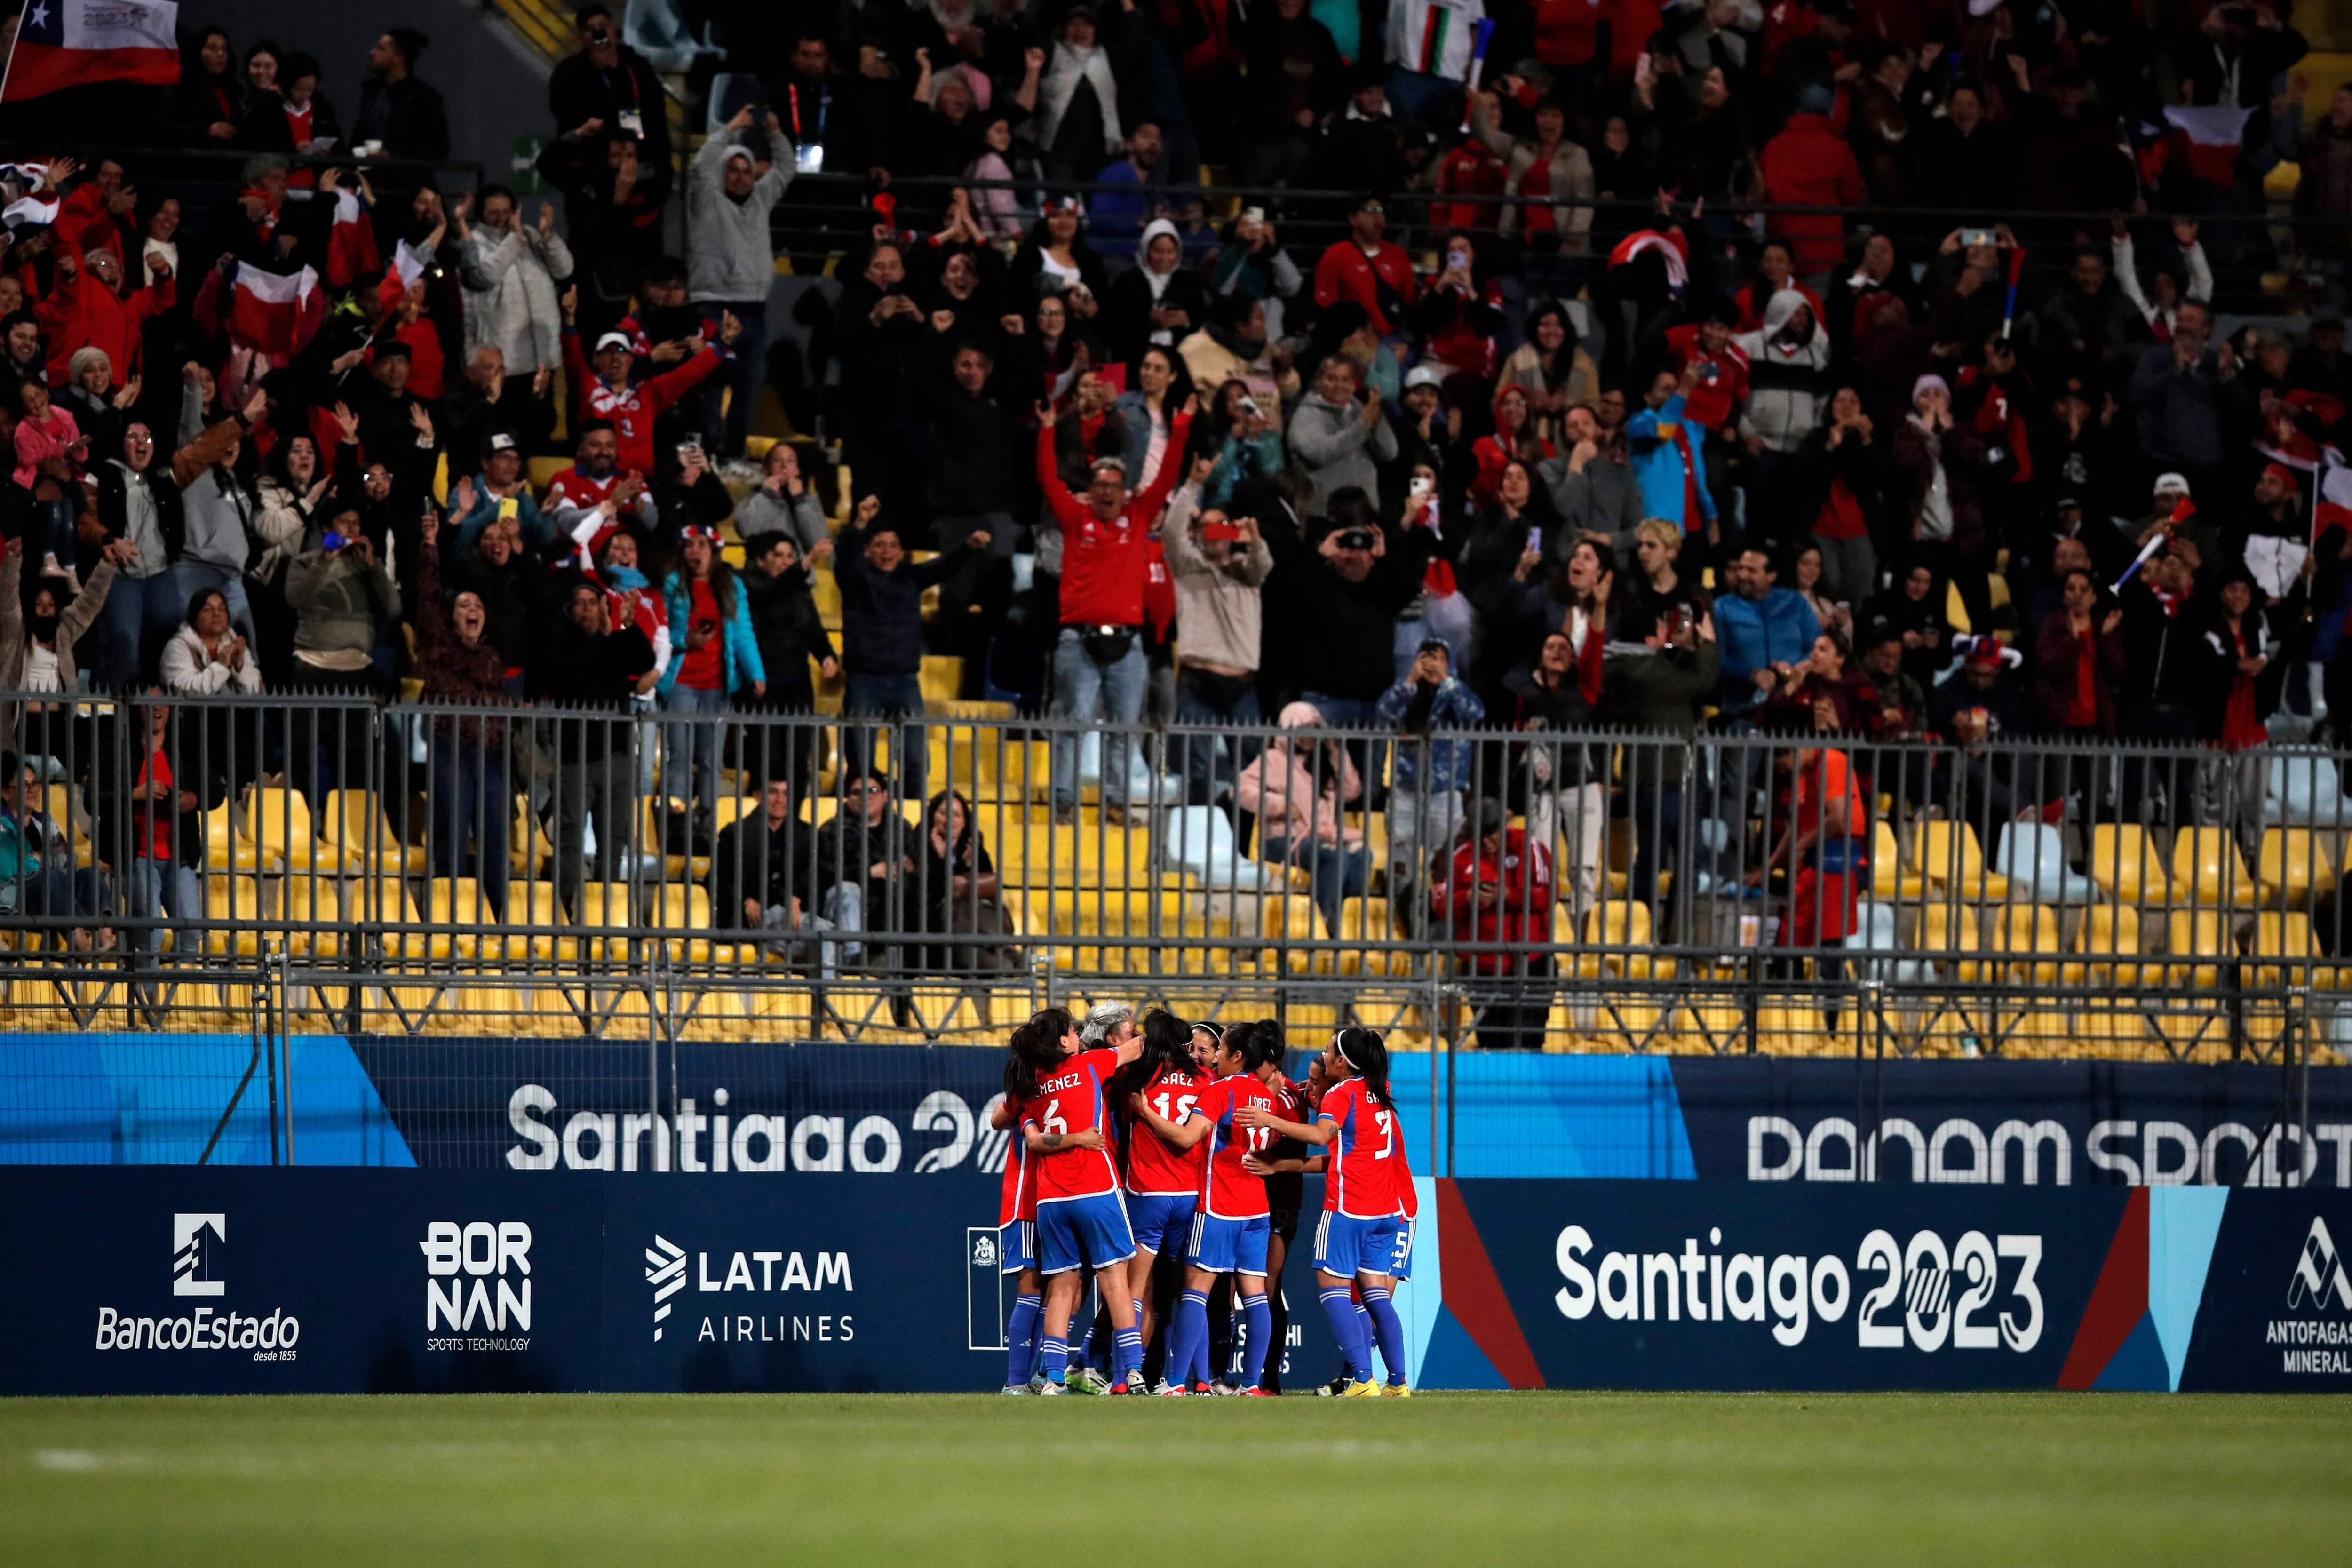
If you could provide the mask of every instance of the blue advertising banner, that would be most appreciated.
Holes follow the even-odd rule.
[[[988,1390],[1002,1381],[1004,1292],[994,1240],[995,1184],[973,1174],[785,1173],[777,1182],[700,1183],[688,1174],[155,1167],[0,1170],[0,1247],[41,1263],[38,1287],[0,1295],[0,1394],[494,1390]],[[2352,1282],[2336,1238],[2352,1235],[2352,1199],[2335,1190],[1773,1184],[1629,1180],[1423,1179],[1410,1283],[1397,1293],[1417,1386],[1710,1389],[2059,1388],[2352,1391]],[[1294,1389],[1325,1377],[1336,1363],[1302,1257],[1289,1260],[1283,1371]]]
[[[0,1035],[0,1164],[299,1164],[687,1174],[1002,1171],[1006,1139],[984,1125],[1001,1084],[1002,1054],[973,1047],[310,1035],[286,1040],[283,1068],[247,1037],[159,1035]],[[1443,1053],[1399,1055],[1391,1079],[1414,1169],[1459,1178],[1570,1177],[1816,1184],[1876,1181],[1945,1185],[2352,1186],[2352,1071],[2321,1068],[2307,1074],[2309,1137],[2304,1133],[2304,1084],[2270,1067],[1986,1060],[1896,1061]],[[1291,1071],[1303,1075],[1307,1052],[1293,1049]]]

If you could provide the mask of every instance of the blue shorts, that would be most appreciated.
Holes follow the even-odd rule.
[[[1197,1194],[1129,1194],[1126,1200],[1137,1246],[1158,1256],[1181,1255],[1186,1246],[1198,1202]]]
[[[1223,1218],[1202,1212],[1194,1215],[1186,1259],[1193,1267],[1216,1274],[1264,1275],[1266,1271],[1268,1245],[1271,1233],[1270,1216],[1263,1215],[1243,1218]]]
[[[1017,1274],[1036,1266],[1034,1226],[1033,1222],[1014,1221],[1003,1224],[999,1228],[1000,1257],[1002,1261],[1001,1273]]]
[[[1134,1256],[1135,1244],[1120,1194],[1116,1192],[1039,1202],[1034,1231],[1042,1274],[1052,1276],[1082,1268],[1100,1268]]]
[[[1403,1221],[1397,1215],[1364,1219],[1327,1209],[1319,1218],[1316,1234],[1315,1266],[1320,1271],[1340,1278],[1351,1279],[1360,1274],[1390,1275],[1394,1266]]]
[[[1400,1282],[1410,1280],[1412,1268],[1412,1256],[1416,1221],[1400,1216],[1393,1222],[1397,1227],[1397,1237],[1391,1265],[1387,1271],[1391,1278]]]

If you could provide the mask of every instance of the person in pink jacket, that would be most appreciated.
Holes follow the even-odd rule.
[[[1345,819],[1344,809],[1362,795],[1362,781],[1339,742],[1303,733],[1274,742],[1243,770],[1235,785],[1239,807],[1256,816],[1261,859],[1300,866],[1310,873],[1313,898],[1324,918],[1327,933],[1337,932],[1342,900],[1365,893],[1370,860],[1361,827]],[[1324,715],[1311,704],[1294,701],[1284,708],[1277,721],[1284,731],[1307,731],[1325,726]]]
[[[37,379],[27,379],[18,385],[19,419],[14,432],[14,483],[33,493],[44,522],[42,574],[70,578],[70,569],[60,563],[74,555],[73,519],[79,501],[83,464],[88,458],[88,446],[70,413],[53,404],[47,387]]]

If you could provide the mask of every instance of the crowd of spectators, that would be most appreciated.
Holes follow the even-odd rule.
[[[1518,812],[1578,910],[1597,897],[1604,766],[1573,734],[1600,728],[1948,742],[1950,758],[1899,783],[1927,809],[1971,779],[2019,813],[2104,810],[2170,822],[2218,797],[2148,770],[2108,801],[2079,777],[2050,789],[1971,757],[1989,739],[2028,734],[2195,741],[2232,754],[2352,710],[2338,646],[2352,600],[2352,533],[2315,503],[2352,392],[2343,321],[2326,312],[2352,216],[2352,86],[2306,132],[2299,37],[2283,3],[2193,7],[2159,29],[2125,5],[1625,0],[1281,0],[1254,7],[887,0],[861,6],[683,5],[723,38],[735,102],[695,152],[673,152],[665,82],[594,5],[550,83],[549,201],[425,174],[451,149],[421,35],[387,31],[348,120],[322,97],[310,57],[199,27],[158,124],[189,146],[245,153],[232,193],[201,206],[127,154],[13,164],[0,302],[9,575],[0,664],[17,689],[395,696],[405,676],[431,700],[560,702],[677,720],[566,731],[559,862],[625,853],[633,801],[653,784],[709,814],[724,759],[701,713],[806,710],[836,675],[854,719],[919,715],[924,654],[963,655],[967,690],[1076,721],[1253,725],[1271,714],[1299,741],[1103,749],[1102,805],[1114,816],[1163,763],[1184,797],[1252,819],[1257,853],[1304,866],[1328,918],[1379,874],[1412,919],[1446,917],[1442,861],[1497,804]],[[855,242],[795,310],[809,352],[786,353],[770,298],[801,206],[846,211]],[[757,889],[737,878],[719,905],[761,927],[860,924],[836,881]],[[2215,281],[2267,263],[2308,281],[2253,321],[2222,331]],[[768,387],[847,465],[848,497],[806,438],[746,454]],[[943,886],[991,876],[946,796],[928,819]],[[1634,883],[1654,889],[1685,781],[1656,776]],[[445,725],[452,779],[505,766],[503,730]],[[2299,226],[2263,223],[2263,178],[2300,158]],[[1429,736],[1483,724],[1521,733],[1502,768]],[[321,785],[338,761],[293,736],[260,764]],[[481,859],[504,859],[505,833],[451,787]],[[1370,867],[1356,808],[1387,803],[1389,865]],[[1076,813],[1078,742],[1059,734],[1052,803]],[[817,571],[839,586],[838,647],[810,594]],[[1385,749],[1311,739],[1322,726],[1393,732]],[[919,742],[883,789],[924,794]],[[867,776],[870,736],[850,731],[845,777]]]

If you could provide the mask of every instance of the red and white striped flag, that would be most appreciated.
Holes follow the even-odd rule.
[[[165,86],[178,82],[180,72],[175,0],[32,0],[22,15],[0,100],[16,103],[94,82],[123,80]]]
[[[308,266],[292,274],[263,273],[250,265],[239,265],[235,279],[229,333],[236,343],[272,356],[290,356],[299,348],[299,334],[301,321],[319,285],[316,271]]]
[[[2205,107],[2167,107],[2166,120],[2174,132],[2192,174],[2210,183],[2226,188],[2233,184],[2245,131],[2252,110],[2218,104]]]
[[[1612,249],[1608,263],[1612,268],[1626,265],[1646,251],[1656,251],[1663,258],[1666,270],[1670,289],[1679,292],[1687,282],[1687,246],[1678,230],[1669,234],[1652,229],[1643,229],[1629,236]]]
[[[331,288],[346,288],[361,274],[377,269],[382,264],[373,232],[366,212],[355,193],[339,189],[334,193],[335,213],[329,237],[327,282]]]

